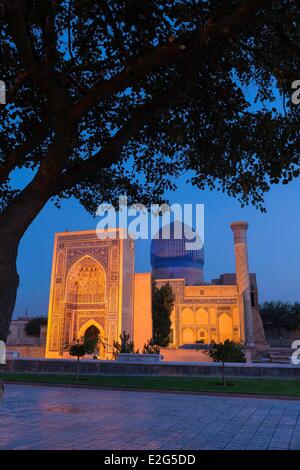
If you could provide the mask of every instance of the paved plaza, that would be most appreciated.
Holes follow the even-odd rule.
[[[154,449],[192,449],[300,449],[300,401],[203,396],[127,391],[94,390],[79,388],[32,386],[26,385],[7,385],[4,397],[0,401],[0,449],[106,449],[111,450]]]

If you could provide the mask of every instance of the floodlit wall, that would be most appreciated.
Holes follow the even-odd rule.
[[[134,340],[135,348],[138,349],[142,352],[143,346],[152,336],[152,282],[151,273],[139,273],[135,274],[134,291]]]

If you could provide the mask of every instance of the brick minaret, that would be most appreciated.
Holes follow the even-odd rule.
[[[234,234],[234,243],[236,263],[236,277],[239,295],[240,310],[243,315],[244,322],[242,326],[244,330],[245,342],[246,347],[251,348],[255,348],[253,326],[253,316],[251,304],[250,279],[248,262],[247,235],[248,223],[243,221],[239,221],[231,224],[231,228]]]

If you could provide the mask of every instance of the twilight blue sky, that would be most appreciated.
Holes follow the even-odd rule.
[[[299,179],[286,186],[275,186],[266,196],[267,213],[263,214],[253,207],[241,208],[237,201],[218,192],[203,192],[182,183],[178,190],[169,196],[170,203],[205,203],[205,280],[209,281],[223,272],[235,272],[232,232],[229,226],[231,221],[243,219],[250,223],[248,234],[250,270],[257,273],[260,292],[260,300],[277,300],[300,301],[300,249],[299,244],[300,236],[299,199],[300,189]],[[59,211],[51,203],[47,205],[25,234],[19,250],[18,269],[20,276],[20,283],[14,317],[23,315],[27,308],[29,315],[47,315],[50,278],[54,233],[58,231],[92,229],[96,227],[97,219],[92,218],[75,200],[65,201]],[[136,272],[148,271],[150,267],[150,241],[138,240],[136,244]]]
[[[232,232],[230,228],[230,222],[243,219],[249,221],[248,240],[250,270],[257,273],[260,301],[271,300],[300,301],[300,209],[300,178],[287,185],[273,186],[272,190],[264,196],[267,213],[261,213],[252,206],[241,208],[239,202],[219,192],[201,191],[180,181],[177,191],[166,195],[170,203],[193,204],[201,203],[205,205],[205,262],[204,271],[205,281],[209,281],[225,272],[235,272],[235,263]],[[46,206],[27,231],[20,245],[18,261],[18,271],[20,275],[20,282],[14,316],[23,315],[27,308],[29,315],[47,315],[54,233],[59,231],[95,229],[98,220],[87,213],[75,199],[64,201],[59,211],[51,202]],[[136,245],[136,272],[150,271],[150,240],[137,240]],[[257,110],[263,106],[260,102],[255,103],[256,86],[252,83],[248,88],[241,86],[251,110]],[[23,187],[33,176],[30,170],[18,170],[14,175],[15,187]],[[276,106],[278,110],[282,110],[282,98],[274,87],[274,103],[263,102],[264,106],[271,107]]]

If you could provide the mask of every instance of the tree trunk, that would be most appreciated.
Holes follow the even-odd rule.
[[[5,211],[0,214],[0,339],[6,342],[9,331],[9,327],[14,309],[19,282],[19,278],[16,266],[19,244],[24,234],[31,223],[39,213],[44,206],[48,199],[47,195],[41,191],[31,191],[26,188],[23,197],[17,198]]]
[[[9,328],[15,304],[17,291],[19,283],[19,277],[17,271],[16,264],[19,242],[18,240],[10,239],[5,236],[0,236],[0,340],[6,342],[9,332]]]
[[[222,365],[222,382],[224,387],[226,386],[225,373],[225,363],[223,360]]]
[[[79,378],[79,362],[80,358],[78,356],[76,363],[76,384],[78,384]]]
[[[19,243],[27,229],[51,197],[56,194],[55,188],[63,167],[65,159],[70,152],[72,147],[72,138],[75,138],[74,129],[69,127],[69,122],[63,123],[63,114],[57,122],[57,126],[60,126],[59,134],[54,140],[47,153],[44,157],[37,173],[32,180],[0,214],[0,339],[6,342],[9,331],[9,327],[14,308],[19,280],[16,268],[16,263]]]

